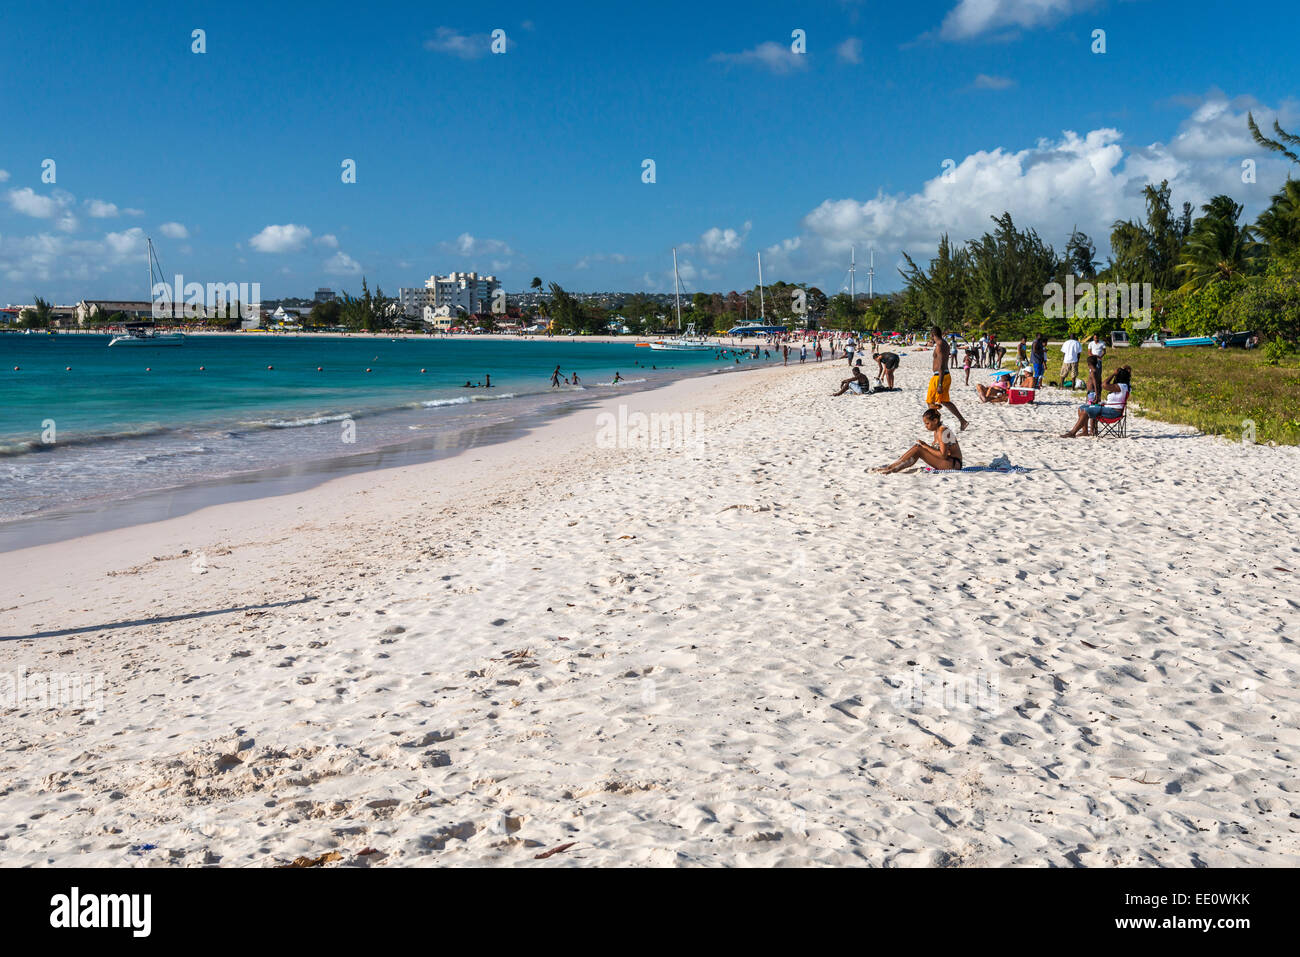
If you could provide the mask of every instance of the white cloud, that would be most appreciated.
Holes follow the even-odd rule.
[[[463,34],[453,28],[447,27],[438,27],[434,38],[425,41],[424,46],[426,50],[451,55],[465,60],[476,59],[489,55],[492,41],[489,34]],[[505,49],[510,50],[516,45],[507,33]]]
[[[31,217],[46,219],[52,218],[65,207],[67,203],[62,203],[52,196],[46,196],[35,193],[29,186],[8,191],[7,199],[11,207],[17,212]]]
[[[120,260],[133,256],[143,255],[146,248],[145,237],[143,231],[140,227],[133,227],[121,232],[111,232],[106,234],[105,241],[112,254]]]
[[[459,235],[454,242],[439,244],[442,251],[453,252],[463,257],[482,256],[514,256],[514,251],[505,241],[494,239],[479,239],[466,232]]]
[[[75,197],[65,191],[56,189],[48,196],[37,194],[29,186],[18,189],[10,190],[6,197],[12,209],[17,212],[34,218],[54,220],[57,228],[62,231],[71,233],[78,229],[79,222],[71,210],[75,203]]]
[[[872,199],[828,199],[804,216],[799,234],[764,250],[773,270],[839,276],[847,266],[850,244],[877,249],[878,278],[882,278],[881,260],[907,250],[919,263],[932,256],[941,233],[960,243],[992,229],[989,217],[1009,210],[1020,228],[1032,227],[1060,252],[1075,225],[1094,239],[1104,260],[1113,221],[1144,216],[1142,186],[1169,179],[1176,209],[1186,200],[1197,207],[1217,193],[1227,193],[1246,205],[1246,217],[1253,219],[1287,176],[1287,164],[1253,144],[1245,130],[1245,111],[1250,108],[1271,118],[1275,113],[1247,98],[1229,102],[1221,93],[1205,96],[1167,143],[1138,144],[1126,141],[1121,130],[1099,128],[1080,135],[1070,130],[1020,151],[1001,147],[975,152],[956,163],[947,182],[937,160],[933,175],[915,193],[878,193]],[[1242,184],[1240,162],[1247,157],[1257,161],[1257,184]],[[1284,127],[1300,118],[1296,104],[1287,103],[1280,113]]]
[[[63,280],[81,283],[96,280],[124,264],[137,262],[143,255],[145,247],[143,230],[136,228],[119,233],[109,233],[101,240],[78,240],[48,232],[30,236],[0,236],[0,274],[14,283],[43,282]],[[93,295],[93,291],[86,291],[84,295]]]
[[[972,84],[973,88],[979,90],[1003,90],[1011,88],[1015,85],[1015,81],[1006,77],[985,74],[981,73],[976,76]]]
[[[6,170],[0,169],[0,182],[5,182],[10,178],[10,174]]]
[[[87,214],[93,218],[116,218],[119,214],[119,208],[113,203],[97,199],[88,199],[83,202],[87,209]]]
[[[322,265],[324,269],[328,274],[343,276],[360,274],[362,270],[361,265],[347,254],[340,250]]]
[[[1094,5],[1092,0],[959,0],[955,7],[946,15],[939,30],[939,37],[945,40],[969,40],[998,30],[1018,28],[1034,28],[1058,23],[1074,13]]]
[[[841,61],[854,64],[858,64],[862,62],[861,54],[862,50],[862,41],[856,37],[848,37],[837,46],[836,51],[838,57]]]
[[[176,222],[168,222],[162,224],[159,228],[161,233],[169,238],[180,239],[185,239],[189,237],[189,231],[183,224]]]
[[[304,226],[293,224],[269,225],[248,241],[255,250],[266,253],[280,253],[298,251],[311,236],[311,230]]]
[[[585,270],[595,263],[604,263],[623,264],[628,261],[628,257],[620,253],[597,253],[582,257],[574,266],[574,270]]]
[[[313,240],[317,245],[329,248],[337,249],[339,246],[338,238],[332,234],[324,234]]]
[[[788,44],[766,41],[752,49],[734,53],[718,53],[711,56],[711,61],[737,65],[759,65],[774,73],[785,74],[806,68],[806,54],[795,53]]]
[[[681,248],[688,253],[697,253],[712,261],[717,261],[734,256],[742,247],[750,232],[752,223],[747,220],[740,229],[713,227],[704,232],[697,243],[686,243]]]

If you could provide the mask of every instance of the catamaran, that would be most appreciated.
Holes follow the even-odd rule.
[[[786,325],[768,325],[765,321],[765,309],[760,251],[758,255],[758,268],[760,303],[760,319],[756,322],[746,322],[728,330],[728,335],[741,337],[750,336],[764,336],[784,334],[789,330]]]
[[[110,341],[109,346],[181,346],[185,340],[182,333],[159,333],[153,320],[124,323],[124,334],[115,337]],[[149,268],[149,289],[150,301],[153,301],[153,291],[155,284],[154,267],[157,263],[157,280],[162,281],[163,273],[153,248],[151,238],[147,238],[147,256]]]
[[[684,335],[680,333],[681,325],[680,290],[676,255],[674,246],[673,253],[675,294],[676,304],[676,326],[679,331],[678,336],[652,342],[649,347],[653,350],[664,351],[700,351],[715,349],[704,337],[697,335],[694,322],[689,324]]]

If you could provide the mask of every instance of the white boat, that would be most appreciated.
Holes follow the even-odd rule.
[[[704,337],[697,335],[694,323],[690,323],[686,332],[677,336],[651,342],[649,346],[652,350],[663,351],[703,351],[715,349]],[[673,252],[677,329],[681,329],[680,291],[676,256],[674,247]]]
[[[125,323],[123,334],[115,337],[109,343],[109,347],[120,346],[147,347],[170,346],[179,346],[183,344],[184,338],[183,334],[177,333],[159,333],[152,323]]]
[[[185,341],[182,333],[161,333],[157,331],[155,323],[151,321],[129,322],[123,324],[124,333],[111,339],[109,346],[149,347],[180,346]],[[150,299],[153,300],[154,278],[154,266],[157,260],[150,237],[147,241],[147,256],[149,268],[149,281]],[[158,263],[158,280],[162,280],[163,272]]]

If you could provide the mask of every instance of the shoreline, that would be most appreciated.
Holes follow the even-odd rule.
[[[1039,406],[978,406],[965,388],[953,395],[975,426],[960,437],[968,465],[1006,452],[1024,473],[869,475],[917,436],[926,363],[906,355],[896,393],[828,398],[844,364],[774,366],[755,376],[702,376],[602,402],[521,437],[449,459],[338,478],[305,492],[210,508],[162,522],[14,552],[2,599],[12,671],[101,675],[99,708],[8,708],[10,786],[0,811],[22,824],[0,837],[0,852],[14,865],[267,866],[337,850],[337,866],[482,865],[1266,866],[1300,854],[1294,786],[1300,659],[1293,637],[1300,515],[1282,504],[1300,497],[1300,449],[1235,446],[1152,420],[1132,420],[1133,440],[1054,440],[1074,406],[1067,394],[1045,389]],[[696,415],[704,443],[665,449],[599,442],[597,415],[631,411]],[[572,849],[541,863],[538,851],[572,841]],[[1238,491],[1224,522],[1225,487]]]
[[[0,554],[153,522],[166,518],[177,518],[212,505],[237,503],[309,490],[342,475],[362,474],[454,458],[482,445],[509,442],[526,436],[555,419],[578,414],[607,398],[626,397],[669,387],[684,380],[756,371],[760,367],[720,367],[633,383],[617,391],[585,392],[562,396],[557,404],[524,409],[503,422],[445,430],[367,450],[320,457],[278,466],[269,466],[157,487],[125,498],[104,498],[75,503],[0,521]],[[523,400],[549,395],[543,392]]]

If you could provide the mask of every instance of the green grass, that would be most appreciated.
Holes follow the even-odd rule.
[[[1155,348],[1128,347],[1108,350],[1102,366],[1106,377],[1121,365],[1131,366],[1133,377],[1133,397],[1141,416],[1194,427],[1208,434],[1218,434],[1240,442],[1247,420],[1255,423],[1255,438],[1258,443],[1300,444],[1300,358],[1291,353],[1279,366],[1268,366],[1260,350],[1221,350],[1207,347]]]

